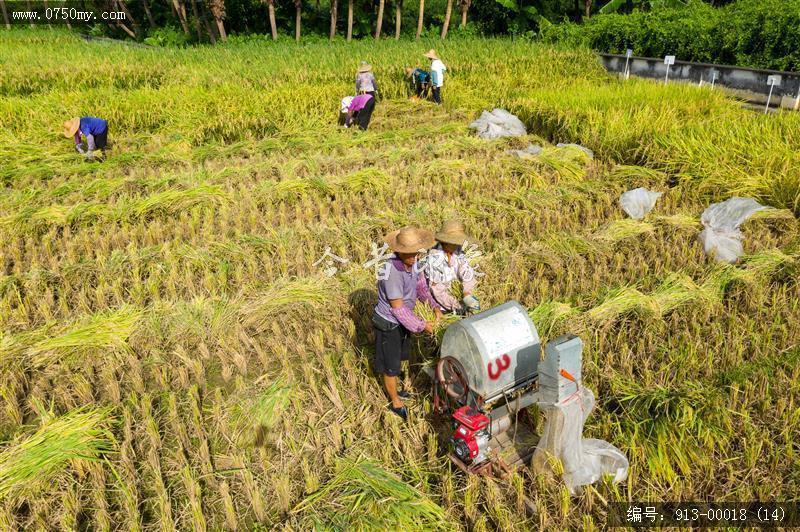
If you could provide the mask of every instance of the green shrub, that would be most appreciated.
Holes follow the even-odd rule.
[[[634,49],[634,55],[656,57],[675,54],[679,59],[791,71],[800,69],[800,0],[739,0],[722,8],[713,8],[704,3],[694,2],[683,8],[637,11],[629,15],[619,14],[597,15],[580,24],[568,23],[542,28],[540,35],[546,42],[560,42],[585,46],[607,53],[624,53],[627,48]]]

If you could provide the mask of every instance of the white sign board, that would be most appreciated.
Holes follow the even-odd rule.
[[[675,56],[673,55],[666,55],[664,59],[664,64],[667,65],[673,65],[675,62]]]
[[[767,79],[767,84],[773,86],[779,86],[781,85],[782,77],[781,75],[769,75]]]
[[[626,52],[626,58],[628,59],[632,58],[633,54],[633,50],[631,49],[627,49]]]
[[[500,356],[517,350],[525,346],[539,341],[532,331],[526,318],[518,307],[513,307],[473,323],[474,328],[487,350],[489,359],[492,360]]]

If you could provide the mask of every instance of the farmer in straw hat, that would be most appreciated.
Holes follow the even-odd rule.
[[[443,62],[439,58],[433,48],[423,55],[432,61],[431,62],[430,71],[431,69],[431,82],[433,101],[438,104],[442,103],[441,94],[441,88],[443,87],[444,79],[444,73],[447,69]]]
[[[475,272],[463,250],[463,246],[472,239],[466,234],[463,223],[458,220],[447,220],[435,235],[438,245],[428,253],[425,270],[432,296],[442,310],[462,314],[467,311],[474,312],[480,310],[479,300],[472,294],[477,282]],[[452,292],[452,283],[457,280],[462,282],[463,296],[460,301]]]
[[[378,89],[378,85],[369,63],[365,61],[361,61],[355,77],[355,82],[356,94],[369,94],[374,98],[376,98],[376,93]]]
[[[378,293],[378,301],[372,316],[376,339],[376,350],[374,362],[375,373],[382,374],[385,388],[391,400],[390,410],[405,420],[408,414],[402,399],[410,397],[408,393],[397,389],[397,377],[400,372],[401,361],[408,359],[410,352],[410,333],[433,332],[433,323],[424,321],[412,312],[417,300],[431,304],[436,310],[437,319],[441,314],[430,295],[424,277],[416,266],[418,255],[434,245],[435,241],[431,232],[414,227],[408,226],[388,234],[383,238],[395,255],[386,262],[380,273],[377,285]]]
[[[76,117],[69,120],[64,123],[64,136],[67,138],[74,137],[76,151],[84,155],[88,158],[94,158],[94,149],[104,149],[107,145],[108,123],[106,120],[96,117],[86,116],[81,118]],[[87,146],[85,151],[81,144],[81,136],[86,136]]]

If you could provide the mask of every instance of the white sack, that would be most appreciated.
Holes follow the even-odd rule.
[[[651,211],[658,199],[662,196],[662,192],[651,191],[645,188],[640,187],[635,189],[630,190],[622,194],[619,199],[620,204],[625,212],[632,218],[636,220],[641,220]]]
[[[507,150],[507,153],[514,155],[521,158],[529,158],[537,156],[543,151],[543,146],[530,144],[529,146],[521,150]]]
[[[703,212],[701,219],[704,229],[699,236],[706,254],[715,257],[718,261],[733,263],[743,254],[742,234],[738,227],[755,212],[768,208],[749,198],[734,197],[720,203],[712,204]]]
[[[471,129],[475,129],[479,137],[485,139],[495,139],[504,137],[522,136],[528,134],[525,126],[516,116],[502,109],[495,108],[493,111],[483,111],[479,118],[472,122],[469,126]]]
[[[572,143],[558,143],[555,147],[562,148],[567,147],[571,147],[579,149],[588,155],[589,159],[594,159],[594,155],[593,151],[585,147],[578,144]]]
[[[594,394],[589,389],[582,387],[577,392],[560,402],[543,409],[543,413],[546,418],[540,441],[533,455],[533,467],[535,472],[542,472],[550,469],[549,461],[553,458],[560,459],[564,468],[564,481],[571,494],[577,494],[580,486],[592,484],[605,475],[613,475],[613,482],[621,482],[627,478],[629,463],[624,454],[610,443],[600,440],[582,438],[584,424],[595,404]]]

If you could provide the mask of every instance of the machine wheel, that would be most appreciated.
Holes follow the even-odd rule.
[[[447,395],[461,404],[466,404],[469,388],[466,377],[466,373],[461,363],[456,359],[452,357],[442,357],[437,365],[436,374],[438,382],[444,389]]]

